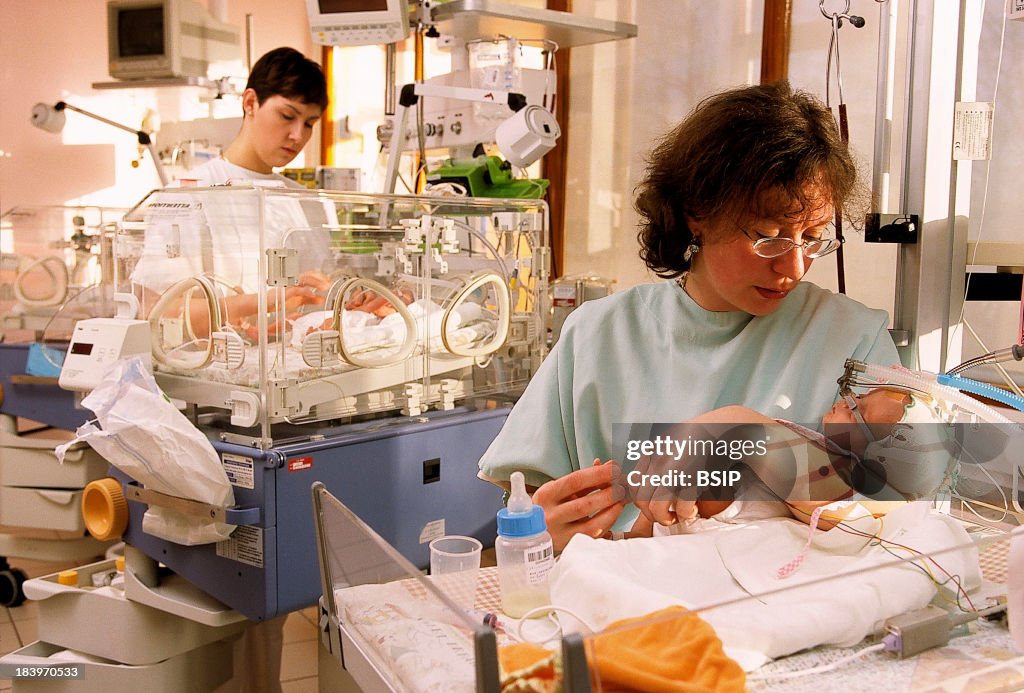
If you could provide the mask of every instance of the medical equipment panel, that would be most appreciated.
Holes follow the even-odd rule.
[[[544,319],[547,301],[547,207],[542,201],[393,196],[277,188],[233,187],[164,189],[147,196],[120,224],[115,246],[118,291],[137,296],[140,316],[150,321],[155,375],[169,396],[230,415],[231,424],[268,447],[274,424],[298,424],[399,411],[410,416],[467,402],[514,398],[544,358]]]
[[[313,42],[325,45],[360,45],[394,43],[403,41],[408,35],[410,30],[408,0],[383,0],[373,3],[356,3],[334,2],[330,0],[306,0],[307,11]]]
[[[115,222],[123,215],[124,210],[93,206],[22,206],[11,209],[0,216],[0,312],[3,322],[1,330],[5,342],[31,342],[45,338],[49,341],[66,341],[77,319],[111,313],[109,291],[113,283],[112,246]]]

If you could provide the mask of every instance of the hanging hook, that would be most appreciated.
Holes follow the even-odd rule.
[[[840,0],[841,11],[828,12],[825,6],[826,0],[819,0],[819,10],[825,18],[830,20],[832,27],[826,71],[826,105],[830,107],[831,71],[832,61],[834,55],[836,66],[836,79],[839,97],[839,103],[843,104],[842,81],[842,76],[840,64],[839,37],[838,32],[842,25],[842,20],[847,18],[856,29],[865,26],[865,20],[861,17],[849,14],[850,0]]]
[[[819,0],[819,10],[826,19],[829,19],[840,28],[842,25],[842,19],[848,19],[855,28],[860,28],[865,25],[865,21],[863,17],[849,14],[850,6],[850,0],[842,0],[843,7],[841,12],[828,12],[825,8],[825,0]],[[876,0],[876,2],[881,2],[885,0]]]
[[[833,56],[834,56],[836,68],[836,80],[840,105],[844,103],[842,83],[842,77],[840,61],[839,38],[838,32],[841,25],[841,20],[837,14],[834,14],[830,17],[832,25],[826,68],[826,87],[825,91],[826,101],[826,106],[831,108],[831,98],[830,100],[832,77],[831,79]]]

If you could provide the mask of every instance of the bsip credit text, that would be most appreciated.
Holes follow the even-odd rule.
[[[740,482],[742,474],[739,470],[702,470],[692,473],[676,470],[671,470],[658,474],[647,474],[634,469],[627,474],[627,483],[633,487],[665,487],[676,488],[696,486],[701,487],[731,487]]]

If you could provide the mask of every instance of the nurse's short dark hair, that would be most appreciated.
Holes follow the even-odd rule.
[[[648,268],[660,277],[676,277],[690,268],[683,256],[693,237],[686,219],[733,218],[738,224],[750,216],[773,216],[783,209],[767,209],[770,200],[812,209],[823,201],[830,202],[848,218],[854,219],[853,207],[862,204],[857,178],[857,166],[847,145],[843,142],[835,118],[820,100],[806,92],[792,89],[786,80],[769,85],[747,86],[725,91],[702,100],[683,121],[661,138],[648,157],[648,167],[636,190],[634,206],[640,216],[640,255]],[[813,184],[826,198],[808,199],[808,190]]]
[[[308,104],[319,105],[322,110],[326,110],[328,103],[328,93],[325,76],[319,64],[309,59],[299,51],[289,47],[279,47],[268,52],[259,58],[252,68],[246,85],[246,89],[253,89],[260,104],[264,103],[268,98],[278,95]]]

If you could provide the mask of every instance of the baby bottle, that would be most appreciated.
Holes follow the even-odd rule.
[[[495,550],[501,596],[501,606],[504,613],[513,618],[520,618],[531,609],[550,604],[548,575],[554,564],[554,553],[551,535],[547,532],[543,508],[533,504],[525,489],[525,481],[522,472],[514,472],[511,476],[511,493],[506,507],[497,512],[498,535],[495,544]]]

